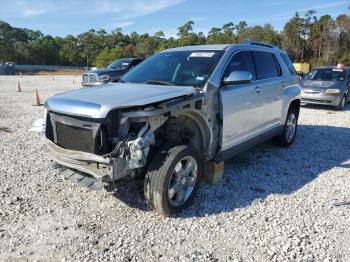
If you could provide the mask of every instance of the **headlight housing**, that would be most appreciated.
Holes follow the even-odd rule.
[[[325,90],[324,94],[327,96],[339,96],[340,92],[340,90],[338,89],[329,89]]]
[[[98,77],[98,81],[101,82],[106,82],[110,80],[112,78],[108,75],[99,75]]]

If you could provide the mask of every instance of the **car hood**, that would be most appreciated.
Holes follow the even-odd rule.
[[[59,94],[48,98],[45,104],[45,106],[48,110],[61,113],[73,115],[84,116],[95,118],[102,118],[106,117],[109,111],[113,109],[137,106],[141,106],[183,96],[187,96],[192,95],[196,92],[194,87],[188,86],[167,86],[129,83],[115,83],[113,84],[106,84],[99,87],[85,88]]]
[[[105,69],[99,69],[86,72],[88,73],[86,74],[90,73],[94,73],[98,75],[111,74],[116,74],[120,73],[121,74],[126,71],[125,70],[113,69],[103,68]]]
[[[346,84],[345,81],[339,81],[335,82],[329,81],[321,81],[307,80],[303,80],[301,83],[301,87],[303,90],[303,91],[307,90],[321,92],[325,91],[327,89],[334,89],[332,88],[342,89],[346,86],[343,85]]]

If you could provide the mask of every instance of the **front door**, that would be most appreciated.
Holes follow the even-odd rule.
[[[236,84],[221,86],[220,89],[220,93],[223,116],[222,145],[222,151],[223,151],[248,140],[256,136],[259,128],[263,124],[264,120],[261,114],[260,110],[263,105],[263,101],[261,99],[261,91],[256,83],[256,74],[252,54],[250,51],[239,51],[234,54],[225,70],[223,77],[228,77],[231,72],[236,71],[246,71],[251,73],[253,77],[252,82],[245,84]]]

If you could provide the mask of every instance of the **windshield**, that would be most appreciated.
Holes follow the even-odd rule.
[[[345,79],[345,72],[342,70],[334,68],[324,68],[322,69],[315,69],[308,73],[305,77],[306,80],[321,81],[333,81],[331,82],[344,81]]]
[[[131,61],[129,60],[131,59],[119,59],[121,60],[117,60],[113,62],[109,65],[106,67],[109,69],[114,69],[119,70],[126,69],[129,65]]]
[[[156,84],[192,86],[197,87],[203,86],[213,71],[222,55],[223,51],[175,51],[171,52],[165,52],[159,53],[149,58],[122,77],[121,82],[145,83]]]

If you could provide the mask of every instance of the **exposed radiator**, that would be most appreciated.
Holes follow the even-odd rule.
[[[86,129],[78,127],[63,124],[59,122],[56,122],[57,140],[57,144],[62,147],[66,149],[81,151],[85,152],[94,153],[94,144],[93,133],[91,129]]]

